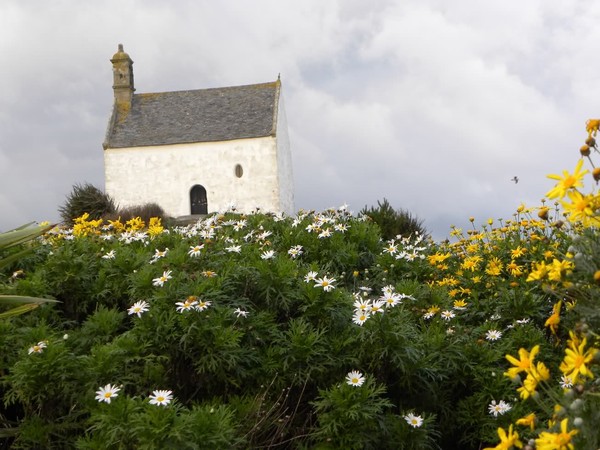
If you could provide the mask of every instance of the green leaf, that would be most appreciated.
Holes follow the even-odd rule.
[[[0,305],[21,305],[0,313],[0,319],[2,319],[18,315],[32,310],[44,303],[56,303],[59,301],[52,299],[48,299],[33,297],[7,295],[0,295]]]
[[[32,222],[6,232],[0,233],[0,249],[4,249],[16,245],[32,240],[48,231],[54,227],[54,225],[42,226],[36,224]]]
[[[10,305],[19,304],[36,303],[34,304],[51,303],[55,303],[59,302],[58,300],[50,299],[35,297],[24,296],[12,295],[0,295],[0,304],[6,304]]]
[[[26,313],[38,307],[40,305],[36,303],[31,303],[33,304],[27,304],[14,308],[11,309],[2,313],[0,313],[0,319],[8,318],[11,317]]]

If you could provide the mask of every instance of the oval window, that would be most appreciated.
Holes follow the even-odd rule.
[[[239,164],[238,163],[235,167],[235,173],[236,177],[241,178],[243,174],[243,169],[241,165]]]

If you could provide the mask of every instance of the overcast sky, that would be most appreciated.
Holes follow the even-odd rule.
[[[465,228],[471,215],[479,225],[489,218],[510,218],[520,202],[535,206],[553,184],[545,175],[575,168],[587,118],[600,116],[600,1],[551,0],[457,0],[366,0],[199,0],[157,1],[1,0],[0,9],[0,231],[31,221],[58,220],[57,210],[75,183],[89,182],[103,189],[103,141],[113,99],[111,58],[120,42],[134,61],[136,93],[209,88],[266,82],[281,78],[292,147],[296,208],[321,210],[346,203],[356,212],[383,199],[420,217],[436,239],[447,236],[451,223]]]

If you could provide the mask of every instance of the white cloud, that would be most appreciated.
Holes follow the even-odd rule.
[[[586,119],[596,115],[600,87],[597,82],[600,5],[593,1],[556,0],[513,3],[496,0],[485,2],[407,1],[277,1],[237,2],[181,1],[172,3],[111,0],[83,4],[72,0],[57,2],[7,0],[0,5],[0,48],[5,64],[0,81],[6,88],[0,107],[0,204],[3,208],[0,229],[18,225],[20,220],[57,218],[56,210],[74,183],[87,181],[102,187],[102,143],[112,101],[110,58],[121,42],[132,57],[138,93],[244,84],[274,80],[281,72],[292,145],[298,207],[321,209],[347,202],[356,211],[386,197],[393,206],[414,211],[439,236],[471,215],[484,218],[510,215],[521,200],[537,202],[551,185],[544,175],[574,166]],[[509,180],[516,174],[522,180],[516,185]]]

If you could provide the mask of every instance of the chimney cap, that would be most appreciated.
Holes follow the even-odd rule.
[[[118,49],[117,53],[114,54],[111,60],[111,61],[116,60],[124,60],[131,59],[129,55],[125,52],[124,53],[123,44],[118,44]]]

